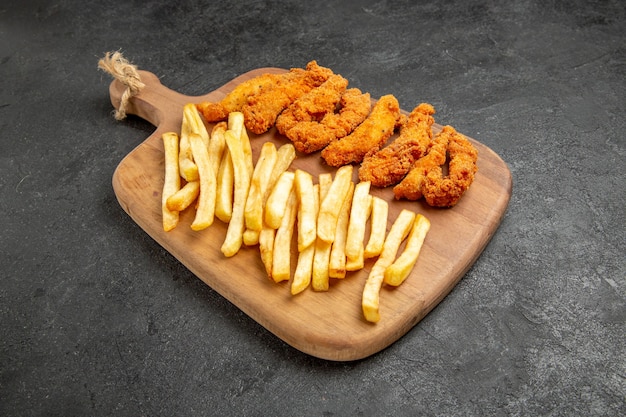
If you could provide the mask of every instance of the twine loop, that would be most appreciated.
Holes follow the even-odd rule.
[[[114,113],[116,120],[123,120],[126,116],[126,109],[129,102],[132,97],[138,94],[145,85],[141,80],[136,66],[123,57],[122,52],[107,52],[104,58],[100,59],[98,63],[98,67],[112,76],[126,86],[126,89],[122,95],[119,107]]]

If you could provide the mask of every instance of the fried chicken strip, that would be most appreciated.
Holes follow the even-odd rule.
[[[316,61],[312,61],[307,64],[306,69],[294,68],[269,87],[261,89],[258,93],[249,96],[247,102],[242,109],[244,116],[246,128],[253,133],[261,134],[267,131],[274,125],[279,114],[298,98],[324,83],[334,73],[328,68],[319,66]]]
[[[360,163],[368,152],[377,151],[390,137],[402,119],[397,99],[392,95],[386,95],[381,97],[373,107],[371,112],[363,122],[350,134],[340,139],[330,143],[327,147],[322,150],[322,156],[328,165],[337,167],[355,162]]]
[[[432,138],[432,131],[431,127],[434,122],[433,114],[436,112],[433,106],[427,103],[421,103],[410,113],[406,122],[400,128],[399,136],[387,146],[376,152],[366,155],[358,172],[360,181],[370,181],[373,186],[386,187],[400,182],[407,174],[416,160],[425,155]]]
[[[371,112],[371,97],[369,93],[363,93],[357,88],[352,88],[347,90],[342,96],[340,102],[340,108],[338,112],[326,114],[320,123],[326,128],[333,131],[336,140],[344,137],[353,132],[355,128],[361,124]]]
[[[447,125],[444,129],[451,129],[448,147],[449,162],[448,165],[448,175],[444,176],[441,166],[436,166],[429,170],[421,186],[421,190],[427,203],[432,206],[437,207],[451,207],[457,204],[460,199],[470,186],[478,169],[476,164],[478,155],[477,151],[468,139]]]
[[[297,99],[278,116],[276,120],[276,127],[279,132],[289,138],[289,131],[298,124],[302,122],[320,122],[323,117],[328,113],[334,111],[348,85],[348,80],[338,74],[334,74],[318,87],[304,94]]]
[[[238,85],[219,102],[206,102],[198,103],[196,106],[207,122],[211,123],[226,120],[230,112],[240,111],[247,102],[249,97],[259,93],[263,90],[268,88],[278,82],[281,77],[286,77],[288,74],[276,74],[266,73],[255,77],[249,80],[245,81]]]
[[[331,142],[344,137],[350,133],[361,123],[365,120],[371,109],[371,102],[369,93],[362,93],[359,89],[353,88],[345,91],[341,96],[339,103],[339,111],[335,113],[334,109],[326,113],[320,121],[303,121],[296,124],[286,132],[286,136],[293,142],[295,148],[300,152],[308,154],[315,152],[324,148]]]
[[[446,154],[449,140],[453,130],[445,126],[442,131],[436,135],[426,155],[417,160],[403,180],[392,189],[396,199],[418,200],[423,197],[422,190],[422,185],[427,174],[433,167],[439,167],[446,162]]]

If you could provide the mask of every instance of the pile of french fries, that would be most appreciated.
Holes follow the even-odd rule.
[[[287,143],[278,148],[271,142],[264,143],[255,164],[242,112],[229,113],[228,121],[215,124],[210,133],[194,104],[186,104],[184,108],[180,134],[171,131],[162,135],[165,155],[165,177],[162,196],[163,230],[170,231],[178,225],[180,212],[195,204],[195,217],[190,227],[196,232],[212,226],[215,217],[229,226],[220,251],[227,257],[235,256],[242,246],[257,246],[267,274],[274,282],[291,281],[290,290],[294,296],[310,287],[315,291],[328,291],[331,278],[344,279],[348,272],[363,269],[366,259],[377,257],[366,281],[362,296],[363,317],[370,322],[379,322],[379,294],[383,283],[394,286],[400,285],[413,269],[430,226],[426,217],[405,209],[400,212],[387,234],[388,202],[370,194],[370,182],[353,182],[353,167],[349,165],[338,168],[335,174],[323,173],[316,178],[302,169],[288,170],[296,156],[294,145]],[[292,277],[291,248],[295,234],[297,241],[297,263]],[[370,233],[366,237],[366,225],[369,221]],[[402,254],[397,254],[406,239]]]

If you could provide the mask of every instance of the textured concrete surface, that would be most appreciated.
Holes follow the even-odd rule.
[[[604,416],[626,415],[626,300],[626,12],[621,0],[605,1],[316,1],[51,1],[28,0],[0,5],[0,200],[2,236],[0,243],[0,414],[8,416],[166,416],[243,415]],[[152,132],[152,126],[135,117],[119,123],[112,118],[108,94],[109,77],[96,68],[104,52],[120,50],[139,67],[156,73],[166,86],[186,94],[204,94],[250,69],[267,66],[292,67],[317,59],[374,96],[393,93],[405,109],[425,100],[436,106],[438,122],[454,126],[492,148],[510,165],[515,187],[507,214],[490,244],[452,293],[408,334],[383,352],[354,363],[325,362],[298,352],[273,336],[204,284],[155,243],[119,208],[111,187],[111,175],[121,159]]]

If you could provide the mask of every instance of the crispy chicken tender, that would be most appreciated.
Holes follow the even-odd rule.
[[[410,200],[417,200],[423,197],[429,205],[437,207],[450,207],[455,205],[470,186],[478,169],[476,164],[478,155],[477,151],[467,138],[459,133],[452,126],[444,126],[441,132],[435,136],[433,143],[427,155],[417,160],[410,172],[393,190],[396,199],[404,198]],[[448,168],[448,175],[444,177],[442,166],[446,161],[446,153],[449,157]]]
[[[362,93],[359,89],[353,88],[342,93],[339,102],[339,111],[337,112],[333,109],[328,112],[322,117],[320,121],[302,121],[297,123],[286,132],[286,136],[293,142],[295,148],[300,152],[308,154],[321,150],[333,141],[344,137],[350,133],[361,123],[365,120],[371,109],[371,101],[369,93]]]
[[[306,69],[294,68],[271,85],[248,97],[247,103],[242,107],[246,128],[253,133],[261,134],[267,131],[274,125],[279,114],[298,98],[324,83],[334,73],[328,68],[319,66],[316,61],[311,61],[307,64]]]
[[[426,155],[417,160],[403,180],[392,189],[396,199],[418,200],[423,197],[422,190],[422,184],[429,170],[434,167],[438,167],[444,164],[446,160],[447,147],[451,133],[451,129],[444,128],[440,133],[436,135],[428,150]]]
[[[437,207],[451,207],[457,204],[460,199],[470,186],[478,169],[476,164],[478,155],[477,151],[467,138],[457,132],[452,127],[446,127],[451,130],[448,148],[449,161],[448,166],[448,175],[444,176],[441,166],[436,166],[429,170],[421,186],[422,192],[427,203],[432,206]]]
[[[374,153],[366,155],[358,172],[360,181],[370,181],[373,186],[386,187],[400,182],[407,174],[416,160],[425,155],[433,136],[431,127],[434,122],[434,116],[435,110],[433,106],[427,103],[421,103],[409,115],[406,123],[401,126],[399,136],[387,146]]]
[[[338,140],[331,142],[327,147],[322,150],[322,156],[328,165],[337,167],[355,162],[359,164],[368,153],[378,150],[389,138],[393,133],[395,129],[402,121],[398,100],[392,95],[385,95],[378,100],[365,120],[350,134]]]
[[[334,113],[329,113],[325,115],[321,122],[322,125],[334,133],[336,139],[342,138],[353,132],[355,128],[361,124],[371,112],[371,97],[369,93],[363,93],[357,88],[349,88],[342,96],[340,102],[340,108],[338,112]]]
[[[207,122],[211,123],[226,120],[229,113],[241,110],[247,102],[249,97],[259,93],[261,91],[268,88],[278,82],[280,78],[286,76],[286,74],[274,74],[268,73],[257,76],[238,85],[219,102],[207,102],[198,103],[196,106]]]
[[[302,122],[320,122],[327,113],[334,111],[348,85],[348,80],[338,74],[333,74],[324,83],[298,98],[286,109],[279,115],[276,121],[276,127],[279,132],[289,138],[289,131],[298,124]]]

